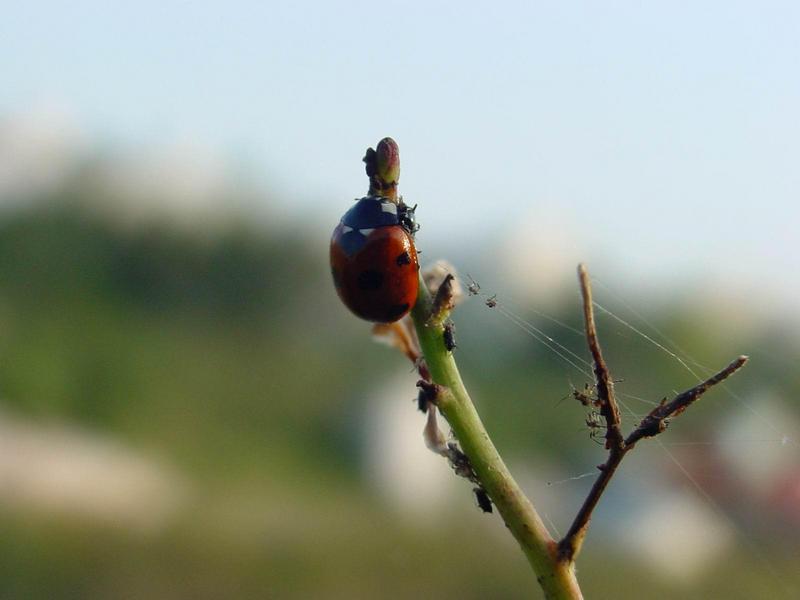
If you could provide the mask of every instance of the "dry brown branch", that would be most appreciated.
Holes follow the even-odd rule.
[[[632,448],[640,439],[653,436],[665,431],[667,420],[682,413],[711,387],[725,380],[745,365],[749,359],[747,356],[741,355],[722,370],[696,386],[679,394],[670,402],[663,402],[649,413],[640,423],[638,427],[625,439],[626,451]]]
[[[581,288],[587,341],[594,363],[594,371],[596,379],[598,408],[606,423],[606,448],[609,452],[606,462],[598,467],[600,473],[564,538],[558,544],[560,559],[570,563],[574,561],[581,548],[593,512],[610,481],[624,457],[642,438],[654,436],[664,431],[669,418],[679,415],[712,387],[728,378],[742,367],[749,359],[745,356],[740,356],[726,367],[703,382],[678,395],[670,402],[664,401],[646,416],[639,425],[627,438],[623,438],[620,428],[620,416],[614,393],[613,382],[601,351],[595,326],[590,279],[584,265],[579,265],[578,270]]]
[[[585,265],[579,264],[578,271],[583,303],[583,309],[587,342],[594,361],[594,371],[596,382],[599,413],[605,418],[606,428],[606,449],[610,450],[612,454],[623,452],[624,442],[620,427],[620,415],[614,391],[614,384],[601,351],[595,325],[591,285]]]

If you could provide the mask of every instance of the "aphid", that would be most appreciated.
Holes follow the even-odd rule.
[[[598,402],[598,399],[595,393],[595,386],[585,383],[582,391],[573,386],[572,395],[573,398],[581,403],[584,407],[596,406]]]
[[[481,487],[475,487],[473,489],[479,508],[485,513],[493,513],[492,502],[486,491]]]
[[[601,444],[605,443],[600,439],[604,429],[602,417],[597,411],[593,410],[586,415],[585,423],[589,430],[589,438],[596,443]]]
[[[467,455],[458,448],[457,444],[451,442],[447,444],[447,456],[451,466],[456,474],[461,477],[468,479],[473,482],[477,482],[477,477]]]
[[[416,384],[419,389],[417,401],[419,410],[426,413],[431,402],[435,404],[441,390],[440,386],[432,382],[421,379]]]
[[[454,332],[455,328],[454,324],[450,320],[444,325],[443,337],[444,345],[448,352],[452,352],[457,346],[455,342]]]
[[[487,307],[492,308],[493,308],[497,306],[496,294],[488,298],[485,303]]]
[[[574,385],[570,384],[572,388],[571,394],[562,398],[562,401],[570,396],[586,407],[600,407],[601,401],[597,394],[597,386],[585,382],[582,390],[577,389]],[[623,382],[623,379],[618,379],[611,382],[615,384]]]
[[[467,289],[470,296],[477,295],[480,293],[480,284],[476,281],[468,274],[467,277],[469,278],[470,282]]]
[[[424,389],[420,389],[416,400],[418,410],[423,413],[427,413],[430,400],[429,395]]]
[[[352,312],[361,318],[369,321],[386,323],[396,321],[409,312],[417,297],[419,265],[413,235],[417,228],[414,218],[414,209],[381,196],[367,196],[359,200],[344,215],[333,233],[330,246],[331,271],[339,298]]]

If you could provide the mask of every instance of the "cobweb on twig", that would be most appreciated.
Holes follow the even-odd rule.
[[[587,355],[583,331],[535,307],[521,307],[508,296],[493,289],[490,294],[480,289],[480,285],[469,277],[471,295],[486,303],[487,307],[543,346],[563,363],[568,372],[580,374],[588,382],[594,381],[593,366]],[[595,307],[604,318],[600,324],[605,329],[617,327],[632,333],[691,375],[695,383],[714,371],[698,360],[605,284],[593,277],[592,281],[602,288],[609,298],[623,307],[632,316],[625,318],[604,304],[594,302]],[[655,440],[660,451],[695,491],[700,499],[734,531],[754,558],[763,565],[787,595],[791,593],[786,582],[761,546],[721,507],[714,497],[669,448],[673,446],[713,446],[722,443],[714,439],[670,441],[669,436],[663,440],[659,437]],[[723,393],[769,429],[769,435],[755,439],[736,440],[744,447],[751,445],[773,445],[793,454],[800,446],[796,434],[787,431],[723,383],[720,387]],[[623,411],[623,425],[626,430],[636,425],[657,401],[617,390],[617,396]],[[546,483],[551,486],[568,484],[596,475],[596,470]],[[642,406],[642,412],[637,412],[631,405]],[[522,315],[537,316],[536,322]],[[626,365],[616,365],[615,373]],[[734,353],[748,348],[733,348]],[[718,424],[711,422],[712,432]]]

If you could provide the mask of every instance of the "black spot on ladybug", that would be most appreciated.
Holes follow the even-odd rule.
[[[411,263],[411,258],[408,252],[405,251],[396,257],[396,265],[401,266],[407,265]]]
[[[492,503],[487,493],[483,488],[479,487],[473,488],[479,508],[485,513],[493,513]]]
[[[358,287],[363,290],[377,290],[382,286],[384,277],[381,272],[373,270],[365,270],[360,273],[357,280]]]
[[[391,306],[387,311],[386,316],[388,321],[394,321],[400,318],[410,307],[408,303],[403,303],[405,304],[400,304]]]

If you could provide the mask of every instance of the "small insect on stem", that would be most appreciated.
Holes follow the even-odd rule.
[[[488,298],[485,303],[487,307],[491,308],[495,308],[497,305],[496,294]]]
[[[448,321],[444,326],[443,337],[444,345],[448,352],[452,352],[457,346],[455,340],[455,327],[452,321]]]
[[[589,431],[589,438],[594,442],[602,445],[605,442],[600,439],[605,427],[602,420],[603,418],[597,411],[591,410],[587,415],[585,419],[585,423]]]
[[[418,410],[424,414],[428,412],[429,398],[428,394],[422,389],[420,389],[416,401]]]
[[[582,391],[573,386],[572,393],[572,397],[586,407],[598,406],[598,399],[596,393],[596,386],[585,383]]]
[[[572,391],[566,396],[559,401],[560,402],[571,396],[583,406],[588,408],[599,407],[601,402],[597,395],[597,388],[595,384],[584,383],[583,389],[577,389],[574,385],[570,384]],[[613,380],[613,383],[622,383],[622,379]]]
[[[424,380],[420,380],[416,383],[419,390],[417,401],[419,410],[424,413],[427,412],[429,404],[435,404],[442,388],[436,384]]]
[[[478,506],[484,513],[493,513],[492,503],[486,491],[481,487],[474,487],[473,491],[475,495]]]

